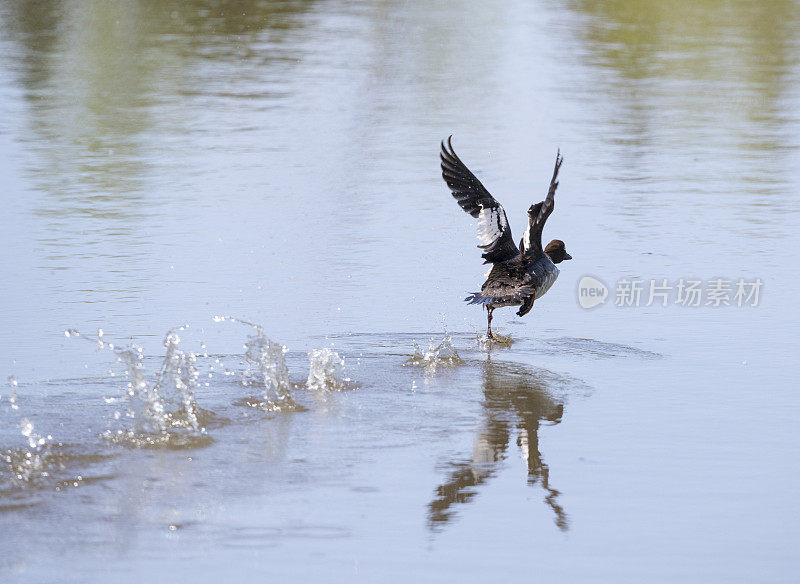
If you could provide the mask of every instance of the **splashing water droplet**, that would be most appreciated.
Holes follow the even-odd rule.
[[[128,379],[126,395],[128,406],[127,412],[115,412],[114,419],[119,421],[123,417],[133,421],[132,426],[124,430],[108,431],[103,435],[112,441],[126,443],[138,447],[181,447],[195,445],[208,440],[205,430],[199,423],[199,410],[194,397],[194,391],[199,373],[196,366],[196,354],[183,352],[178,345],[180,339],[175,330],[186,330],[188,324],[169,331],[163,341],[167,351],[154,384],[149,381],[143,366],[144,356],[142,347],[132,343],[123,348],[103,341],[99,329],[97,338],[84,337],[87,341],[99,343],[100,347],[112,350],[119,361],[124,364]],[[78,332],[70,329],[71,336],[79,336]]]
[[[346,389],[351,380],[344,375],[345,367],[345,360],[329,347],[311,349],[309,353],[309,358],[310,368],[307,383],[308,388],[314,390],[339,390]]]
[[[246,364],[246,369],[242,375],[242,385],[247,386],[264,386],[263,401],[257,401],[249,398],[244,400],[239,404],[262,408],[272,411],[295,410],[300,409],[293,397],[288,368],[285,359],[285,354],[288,350],[285,346],[272,341],[265,336],[263,326],[230,316],[214,316],[213,320],[217,322],[228,321],[246,325],[255,329],[256,334],[248,337],[247,341],[243,344],[244,353],[244,361],[240,364]],[[220,360],[216,358],[215,362],[222,366]]]
[[[448,333],[445,333],[442,339],[437,345],[433,339],[429,339],[429,346],[427,350],[422,350],[416,342],[414,344],[414,355],[403,365],[421,367],[429,374],[433,374],[441,366],[452,367],[464,364],[464,362],[458,354],[452,343],[452,339]]]
[[[296,407],[293,397],[289,377],[288,367],[285,360],[286,347],[270,340],[260,332],[256,335],[249,337],[245,345],[245,358],[247,366],[242,379],[244,385],[260,385],[264,387],[264,398],[267,409],[277,410],[292,409]]]
[[[20,423],[21,427],[21,432],[23,436],[28,437],[32,434],[34,427],[32,423],[26,418],[23,418]]]
[[[20,421],[21,435],[27,438],[27,441],[30,448],[37,449],[45,444],[46,440],[42,435],[34,432],[34,425],[28,418],[24,418]],[[32,457],[37,456],[34,454],[28,451],[28,457]]]
[[[256,330],[259,335],[264,335],[264,330],[262,326],[258,324],[241,319],[236,318],[232,316],[222,316],[216,315],[212,317],[215,322],[221,322],[225,321],[234,322],[252,327]]]

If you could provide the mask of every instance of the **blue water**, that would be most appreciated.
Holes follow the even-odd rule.
[[[4,582],[118,582],[276,578],[310,581],[558,580],[568,582],[796,582],[798,455],[796,365],[800,97],[800,5],[790,1],[645,4],[621,0],[558,3],[188,2],[13,2],[0,6],[0,194],[3,210],[0,353],[0,438],[0,573]],[[545,239],[562,238],[574,259],[561,265],[560,279],[522,320],[509,308],[496,311],[493,328],[512,342],[486,346],[484,313],[461,302],[484,278],[473,221],[456,206],[439,174],[438,141],[451,134],[457,153],[505,207],[516,239],[523,235],[526,208],[545,196],[557,148],[567,158]],[[706,291],[713,280],[762,282],[756,307],[675,304],[678,281],[698,280]],[[253,326],[214,318],[228,314],[255,324],[284,354],[292,405],[269,393],[263,370],[280,371],[277,351],[248,362],[248,348],[266,346]],[[345,362],[329,361],[322,387],[308,389],[309,351],[327,347]],[[592,275],[609,288],[606,303],[589,311],[579,305],[578,282]],[[141,350],[142,392],[128,395],[133,370],[117,357],[131,343]],[[640,306],[616,306],[620,280],[641,282]],[[651,280],[671,286],[668,307],[648,300]],[[169,330],[185,325],[171,359],[163,342]],[[165,441],[148,424],[167,424]]]

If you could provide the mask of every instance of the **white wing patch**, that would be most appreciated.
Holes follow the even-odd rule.
[[[526,230],[523,236],[523,250],[521,251],[526,251],[531,249],[531,232],[530,221]]]
[[[498,206],[493,208],[482,207],[477,221],[478,232],[477,236],[481,246],[489,246],[493,243],[498,240],[508,227],[506,217],[502,207]]]

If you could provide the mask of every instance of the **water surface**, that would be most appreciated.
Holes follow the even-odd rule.
[[[69,2],[10,0],[0,6],[0,167],[3,205],[0,370],[10,381],[0,389],[0,569],[4,581],[124,582],[173,577],[209,581],[257,575],[330,581],[539,579],[584,582],[796,582],[798,459],[795,276],[798,254],[800,7],[795,1],[642,3],[620,0],[527,3],[287,1]],[[564,264],[559,281],[523,320],[507,308],[495,313],[495,328],[513,342],[488,348],[480,339],[486,316],[460,299],[479,287],[483,273],[470,219],[455,205],[438,173],[438,141],[452,133],[457,152],[506,207],[516,238],[523,233],[525,208],[544,197],[557,147],[566,155],[558,198],[544,237],[563,239],[575,260]],[[618,280],[762,280],[759,306],[643,306],[614,307]],[[607,304],[588,311],[577,304],[577,282],[591,274],[611,287]],[[262,327],[216,318],[227,314]]]

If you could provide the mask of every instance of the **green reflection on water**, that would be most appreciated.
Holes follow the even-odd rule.
[[[35,212],[47,216],[78,217],[87,216],[101,220],[97,225],[104,228],[109,220],[144,219],[160,201],[148,197],[147,182],[169,153],[170,139],[185,133],[188,118],[179,106],[184,96],[218,92],[221,88],[213,83],[213,71],[203,70],[205,61],[215,61],[234,70],[250,59],[262,68],[287,56],[275,49],[285,33],[302,25],[298,17],[313,4],[309,2],[265,2],[256,0],[167,2],[61,2],[47,1],[6,3],[0,14],[6,35],[13,41],[10,56],[16,62],[13,69],[24,92],[29,129],[22,139],[32,155],[27,166],[37,188],[50,195]],[[235,91],[235,75],[231,84]]]
[[[650,2],[623,0],[579,0],[568,5],[579,22],[575,46],[588,75],[569,88],[586,107],[580,125],[602,143],[603,168],[621,196],[617,203],[620,214],[628,216],[641,232],[663,231],[664,217],[653,211],[663,198],[684,197],[686,227],[697,233],[709,231],[706,215],[714,214],[714,229],[751,227],[746,234],[755,237],[782,236],[786,217],[795,210],[798,109],[797,75],[800,52],[800,3],[786,0],[761,3],[717,0]]]
[[[779,151],[784,144],[784,123],[790,119],[784,99],[792,88],[798,62],[800,8],[796,2],[781,0],[767,3],[706,1],[639,2],[627,0],[582,0],[574,4],[574,10],[591,17],[584,20],[585,59],[591,66],[612,71],[616,74],[596,79],[601,89],[613,100],[623,102],[629,115],[638,125],[640,134],[645,134],[647,125],[667,118],[680,126],[704,125],[704,131],[719,128],[713,122],[725,122],[740,132],[741,149]]]

